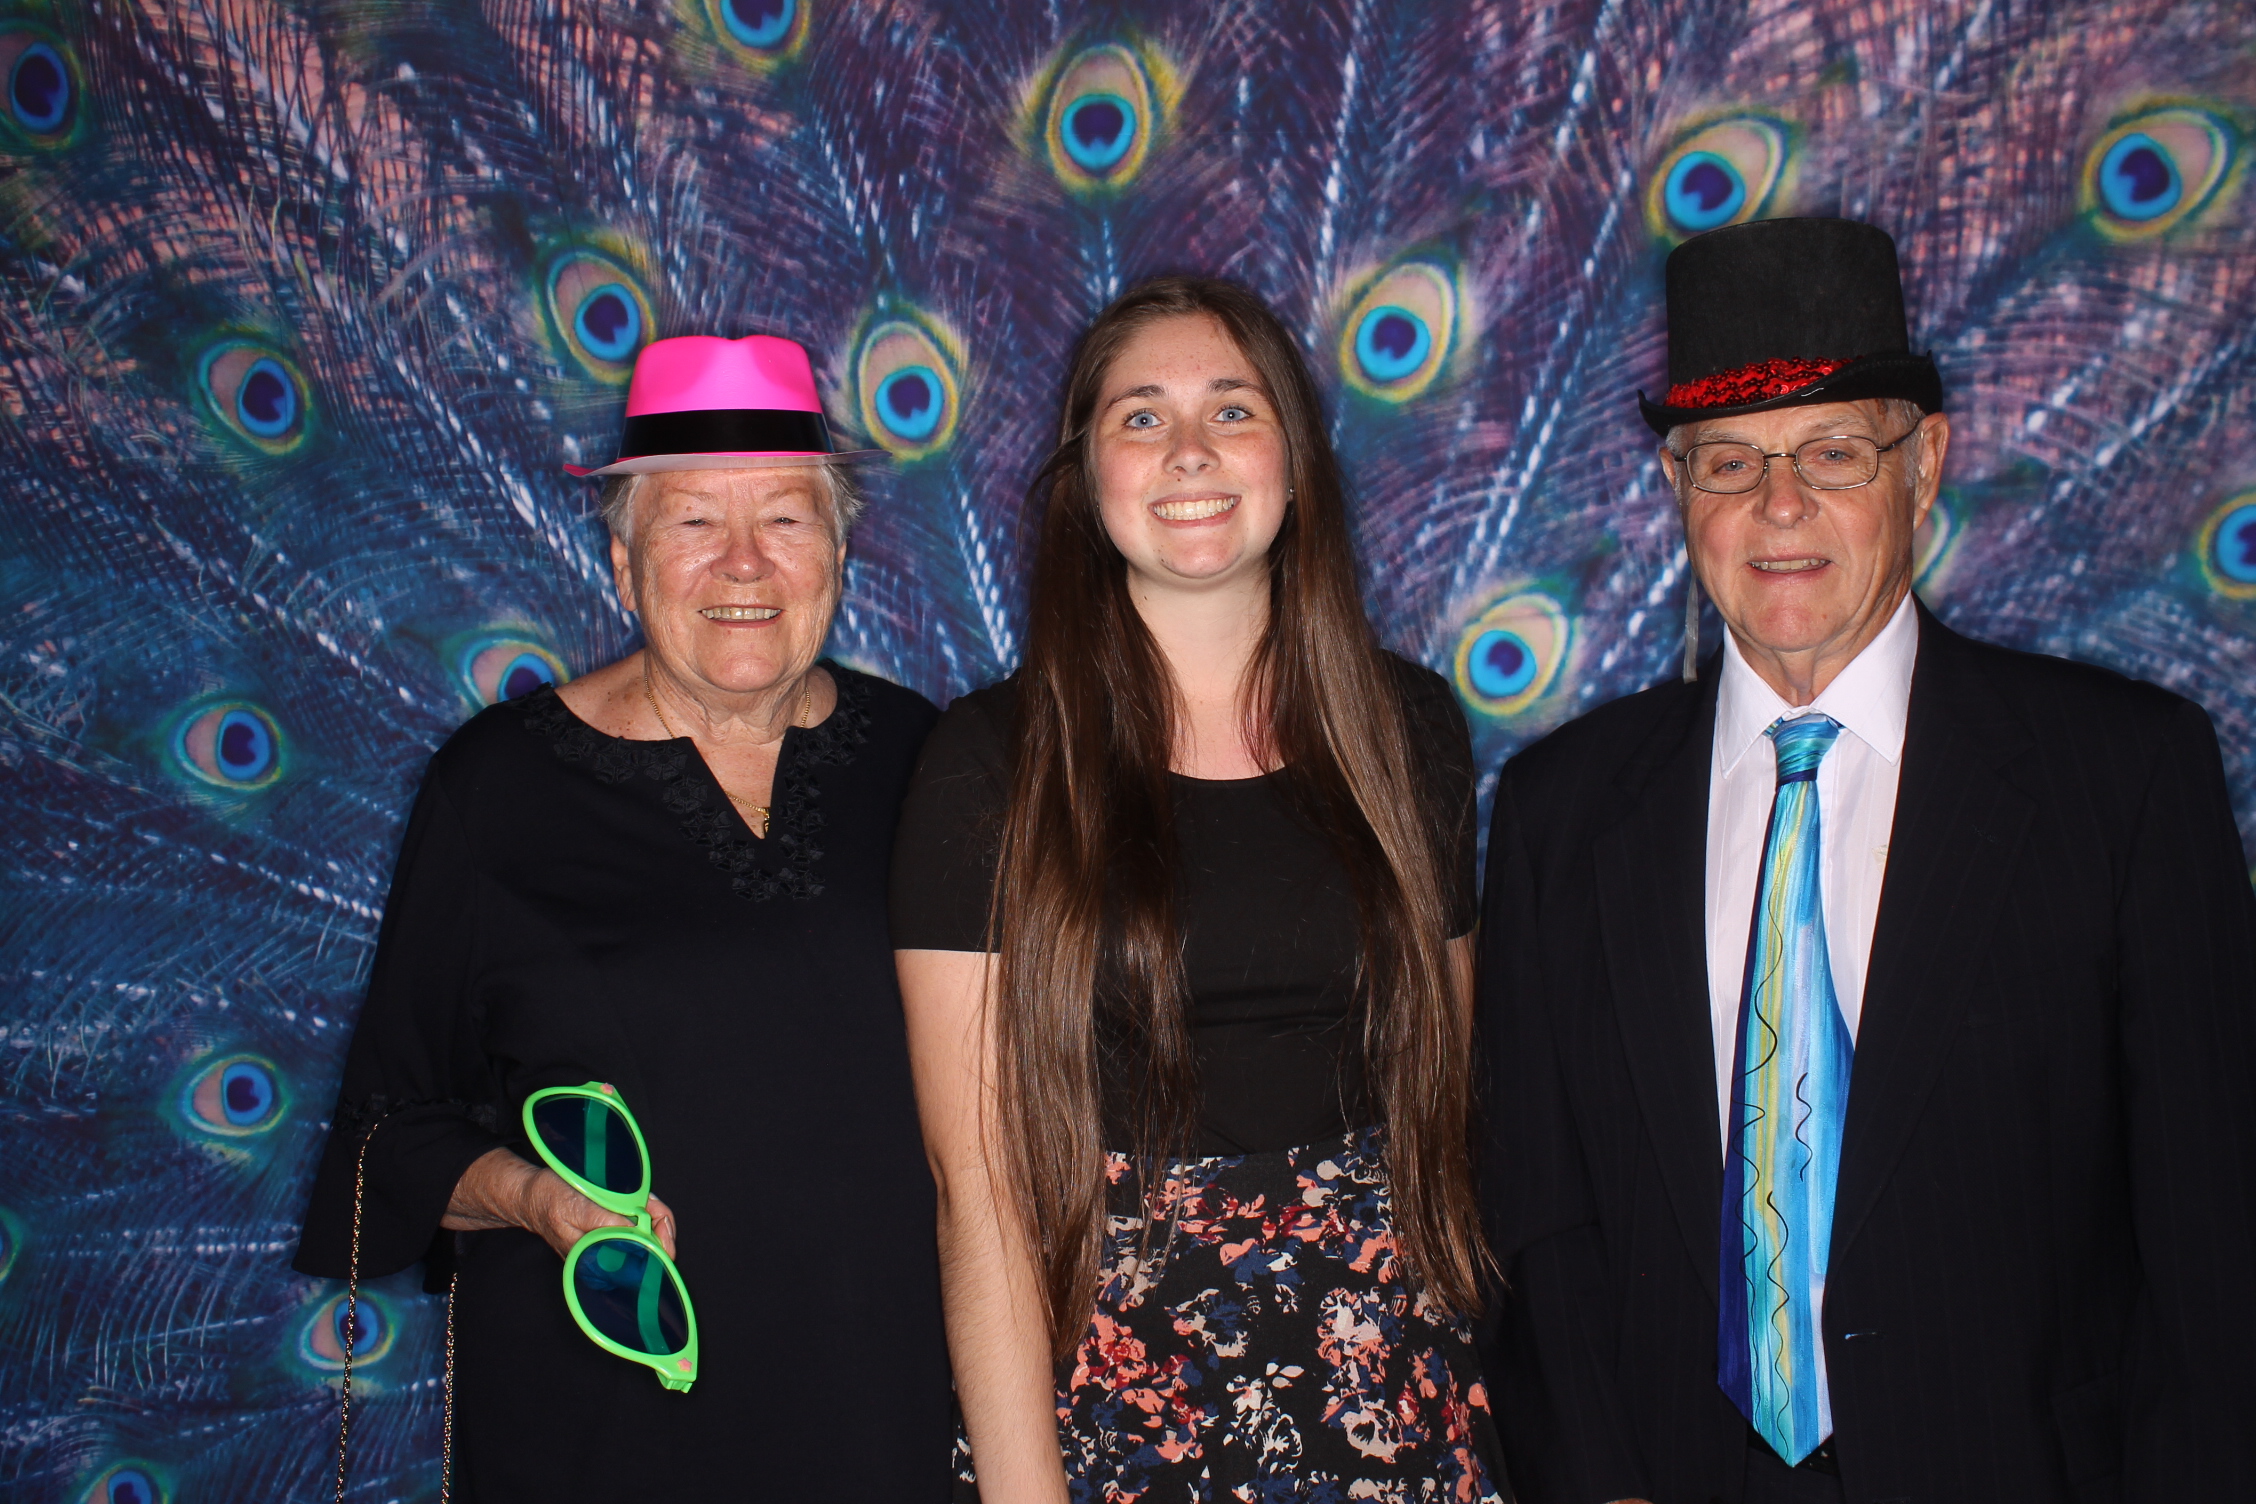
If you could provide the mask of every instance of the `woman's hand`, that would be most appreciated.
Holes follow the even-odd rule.
[[[508,1149],[496,1148],[475,1161],[458,1181],[440,1226],[453,1230],[487,1230],[515,1226],[535,1233],[563,1256],[587,1233],[601,1227],[633,1225],[631,1218],[601,1209],[549,1169],[529,1163]],[[675,1215],[654,1195],[648,1202],[653,1234],[670,1258],[676,1253]]]

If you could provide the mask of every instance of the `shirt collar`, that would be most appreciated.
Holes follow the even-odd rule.
[[[1728,775],[1775,721],[1782,717],[1817,712],[1828,715],[1892,765],[1900,760],[1919,636],[1916,609],[1908,594],[1881,632],[1844,668],[1810,706],[1798,709],[1787,704],[1748,664],[1728,629],[1725,634],[1713,755],[1717,770]]]

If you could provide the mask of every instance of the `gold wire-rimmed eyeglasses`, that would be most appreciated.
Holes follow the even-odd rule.
[[[1694,489],[1725,495],[1750,493],[1761,484],[1771,459],[1788,459],[1799,479],[1813,490],[1832,491],[1856,489],[1870,483],[1878,474],[1880,456],[1896,448],[1919,431],[1918,425],[1884,445],[1860,435],[1835,435],[1808,440],[1791,451],[1768,452],[1749,442],[1721,440],[1692,444],[1679,459]]]

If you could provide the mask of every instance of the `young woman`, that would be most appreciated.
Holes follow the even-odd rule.
[[[964,1426],[963,1479],[985,1504],[1293,1498],[1482,1501],[1500,1497],[1491,1424],[1467,1331],[1483,1262],[1467,1151],[1474,796],[1468,732],[1444,682],[1378,648],[1362,612],[1340,485],[1311,382],[1288,332],[1255,297],[1224,282],[1170,278],[1134,289],[1098,318],[1071,372],[1060,444],[1034,487],[1042,518],[1025,663],[1013,678],[955,702],[925,747],[895,851],[892,921],[927,1149],[939,1185],[944,1304]]]

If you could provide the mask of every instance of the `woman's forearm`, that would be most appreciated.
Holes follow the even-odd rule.
[[[1014,1209],[998,1203],[988,1158],[996,1137],[991,1115],[994,1054],[985,1003],[994,963],[980,952],[896,951],[920,1116],[938,1197],[938,1232],[946,1328],[957,1389],[983,1504],[1064,1504],[1067,1497],[1057,1423],[1055,1382],[1031,1244]]]
[[[452,1231],[478,1231],[524,1226],[523,1208],[528,1187],[541,1170],[506,1148],[494,1148],[472,1163],[457,1182],[440,1225]]]
[[[989,1194],[958,1194],[940,1198],[939,1237],[946,1328],[957,1389],[983,1504],[1061,1504],[1067,1499],[1057,1425],[1055,1380],[1033,1263],[1022,1235],[1004,1224]]]

